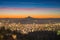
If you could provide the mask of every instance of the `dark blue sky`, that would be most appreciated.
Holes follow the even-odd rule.
[[[10,7],[14,8],[12,7],[19,8],[60,8],[60,0],[0,0],[0,9],[2,6],[2,8],[6,7],[10,8]]]

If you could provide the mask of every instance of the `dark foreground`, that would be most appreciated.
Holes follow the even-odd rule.
[[[31,32],[27,34],[22,34],[16,31],[12,31],[8,29],[6,31],[3,27],[1,30],[0,28],[0,40],[60,40],[60,36],[59,34],[58,36],[56,31],[39,31]],[[12,35],[16,35],[15,39],[14,37],[13,39]],[[1,37],[1,35],[2,35],[2,36]]]

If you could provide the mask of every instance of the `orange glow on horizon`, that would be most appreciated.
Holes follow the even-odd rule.
[[[30,16],[34,18],[60,18],[60,8],[0,8],[0,18],[24,18]]]
[[[0,18],[23,18],[28,17],[28,15],[0,15]],[[56,15],[33,15],[30,17],[37,18],[60,18],[60,16]]]

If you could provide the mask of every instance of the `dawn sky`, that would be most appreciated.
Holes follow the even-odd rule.
[[[25,18],[23,17],[31,16],[35,18],[60,18],[60,0],[0,0],[0,18]]]

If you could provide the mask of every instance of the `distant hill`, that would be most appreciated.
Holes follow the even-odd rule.
[[[23,24],[27,24],[28,22],[28,24],[35,23],[39,24],[52,23],[60,23],[60,18],[33,18],[29,16],[25,18],[0,18],[0,22],[2,20],[8,21],[8,19],[10,23],[13,22],[19,23],[17,22],[19,22]]]

